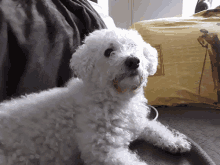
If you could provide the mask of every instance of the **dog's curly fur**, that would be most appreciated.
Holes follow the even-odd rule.
[[[92,165],[146,165],[146,163],[140,160],[136,154],[129,151],[128,146],[130,142],[138,138],[142,138],[158,146],[173,152],[184,152],[190,150],[190,145],[185,136],[179,133],[174,133],[161,124],[157,121],[150,121],[147,117],[149,110],[146,105],[147,100],[144,96],[143,86],[146,86],[148,76],[152,75],[156,72],[157,64],[157,51],[149,44],[145,43],[140,35],[135,30],[126,30],[117,28],[113,30],[104,29],[95,31],[85,38],[84,44],[79,47],[73,55],[71,60],[70,65],[74,73],[78,78],[74,78],[69,81],[66,87],[60,88],[56,88],[25,96],[1,103],[0,108],[0,165],[29,165],[33,164],[48,165],[62,165],[73,164],[71,160],[72,155],[76,147],[80,150],[82,158],[85,164]]]

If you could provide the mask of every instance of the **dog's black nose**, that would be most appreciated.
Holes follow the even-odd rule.
[[[140,60],[136,57],[128,57],[125,62],[125,64],[128,68],[129,69],[133,70],[139,67]]]

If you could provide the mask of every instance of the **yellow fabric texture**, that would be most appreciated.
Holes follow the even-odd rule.
[[[212,104],[217,101],[217,90],[214,84],[212,67],[210,59],[212,51],[209,43],[208,49],[198,42],[199,37],[204,34],[199,30],[204,29],[211,33],[216,33],[220,39],[220,9],[215,9],[213,10],[208,10],[200,12],[190,17],[185,18],[181,17],[166,18],[153,20],[147,20],[135,23],[131,27],[132,29],[136,29],[142,36],[145,41],[149,43],[158,50],[159,58],[158,56],[159,63],[157,72],[153,77],[149,77],[147,86],[145,90],[145,94],[148,99],[150,105],[174,105],[190,103],[205,103]],[[202,75],[202,71],[204,68],[203,77]]]

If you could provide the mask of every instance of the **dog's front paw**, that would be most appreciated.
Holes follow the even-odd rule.
[[[169,146],[169,151],[173,153],[180,153],[189,152],[191,149],[191,144],[187,139],[187,137],[183,134],[180,133],[180,132],[173,130],[173,131],[175,138],[174,138],[175,140],[173,144],[174,145]]]
[[[191,149],[191,144],[187,139],[187,137],[183,134],[182,134],[177,131],[173,130],[172,133],[173,131],[174,138],[173,138],[174,140],[165,145],[165,148],[163,149],[167,150],[172,153],[180,153],[189,152]]]

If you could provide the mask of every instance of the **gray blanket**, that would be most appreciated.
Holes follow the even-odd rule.
[[[38,91],[59,86],[63,86],[72,76],[69,66],[69,62],[72,54],[81,43],[85,36],[96,29],[107,28],[100,17],[92,7],[86,0],[1,0],[0,3],[0,75],[1,79],[0,84],[0,101],[11,97]]]

